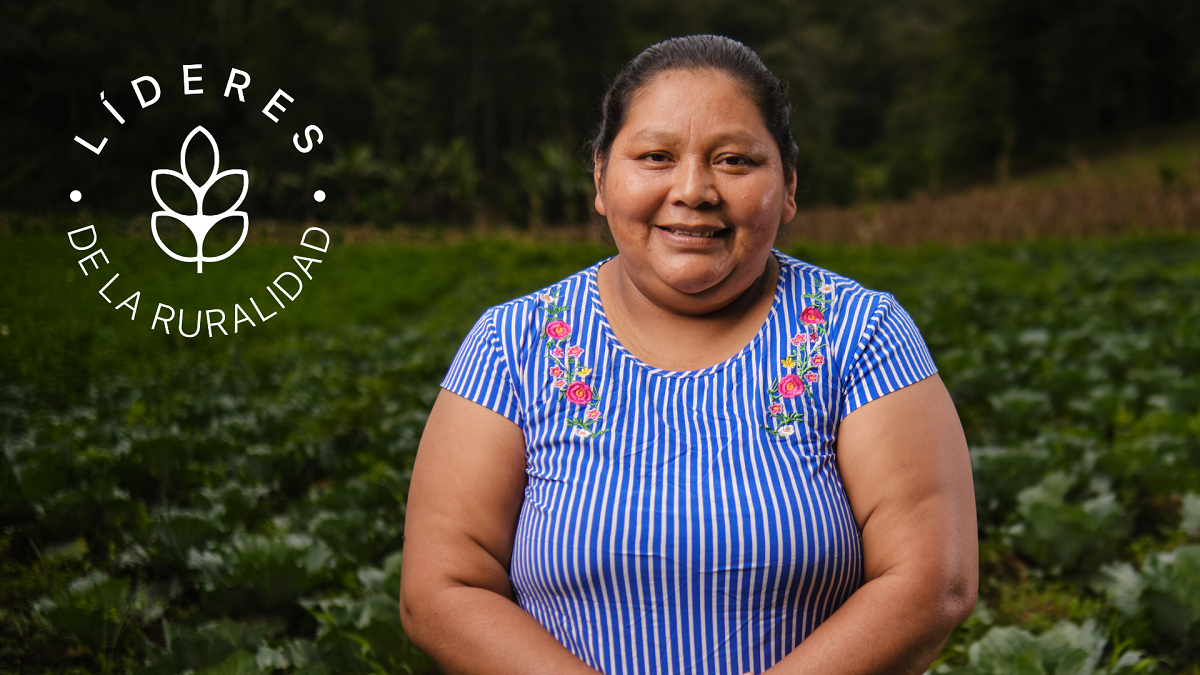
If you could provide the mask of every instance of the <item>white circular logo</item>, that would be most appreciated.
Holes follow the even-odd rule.
[[[197,125],[182,140],[179,147],[180,171],[161,167],[150,172],[150,191],[159,208],[150,215],[149,231],[158,247],[173,260],[195,265],[195,274],[203,274],[209,265],[230,259],[243,245],[250,231],[250,217],[241,208],[249,190],[249,173],[243,168],[222,169],[219,142],[203,125]],[[305,282],[313,280],[313,268],[324,261],[311,251],[326,254],[332,241],[328,231],[316,226],[307,228],[296,243],[303,248],[281,265],[288,267],[272,278],[266,277],[261,290],[218,307],[188,307],[188,298],[155,297],[156,308],[148,323],[149,329],[191,338],[206,333],[208,337],[225,336],[266,322],[300,298]],[[119,311],[128,311],[130,320],[137,322],[144,295],[136,279],[122,279],[122,272],[114,272],[98,290],[99,297]],[[99,244],[99,235],[94,224],[66,233],[73,249],[88,253],[76,262],[86,277],[104,266],[117,266]],[[240,227],[236,242],[222,254],[206,254],[206,240],[215,226],[228,220]],[[145,75],[129,81],[142,110],[158,103],[164,92],[155,77]],[[222,97],[231,105],[245,104],[251,74],[232,67]],[[298,153],[307,154],[324,141],[323,131],[315,125],[308,125],[292,135],[292,145]],[[274,124],[280,124],[280,117],[296,99],[277,88],[260,112]],[[183,95],[204,95],[201,64],[183,65]],[[175,241],[163,237],[159,229],[168,221],[180,222],[191,235],[192,242]],[[99,159],[109,141],[107,136],[95,144],[76,134],[73,141]],[[220,210],[212,206],[214,190],[220,184],[220,193],[237,195],[232,204]],[[127,121],[102,91],[99,102],[124,127]],[[211,165],[197,172],[195,162],[189,170],[188,157],[211,157]],[[70,201],[81,204],[86,196],[77,188],[69,194]],[[167,196],[177,193],[191,196],[169,204]],[[317,189],[312,196],[318,204],[325,201],[325,192]],[[171,289],[153,288],[146,293],[166,296]],[[230,95],[236,91],[236,104]],[[114,305],[116,298],[126,298]]]

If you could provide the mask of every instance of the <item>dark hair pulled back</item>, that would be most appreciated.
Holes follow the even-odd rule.
[[[725,73],[739,83],[756,105],[780,152],[785,177],[795,169],[798,149],[792,137],[789,124],[790,108],[783,83],[768,69],[757,54],[744,44],[726,37],[714,35],[696,35],[669,39],[649,47],[625,65],[609,86],[602,99],[600,128],[591,144],[592,157],[602,164],[606,161],[616,136],[626,120],[630,104],[640,89],[661,73],[676,70],[694,71],[710,69]]]

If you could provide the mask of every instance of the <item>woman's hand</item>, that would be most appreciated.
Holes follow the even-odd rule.
[[[431,411],[421,440],[412,475],[407,504],[400,604],[402,622],[407,635],[448,673],[596,673],[553,638],[548,631],[516,604],[508,573],[517,522],[526,486],[524,433],[514,423],[495,412],[443,389]]]
[[[972,476],[965,439],[953,403],[939,377],[935,375],[869,402],[846,417],[839,428],[837,456],[844,487],[862,537],[865,583],[838,610],[791,653],[768,671],[771,675],[899,673],[923,673],[942,648],[949,635],[972,611],[978,592],[978,541]]]

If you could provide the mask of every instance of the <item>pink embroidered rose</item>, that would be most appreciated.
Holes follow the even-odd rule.
[[[793,398],[804,393],[805,389],[805,385],[801,378],[795,374],[789,374],[781,378],[778,385],[778,393],[784,398]]]
[[[778,403],[775,403],[770,405],[768,409],[771,414],[777,415],[782,413],[782,405]]]
[[[591,402],[592,396],[592,391],[589,385],[583,382],[576,381],[568,385],[566,389],[566,398],[573,403],[581,405],[585,405]]]
[[[557,347],[551,351],[551,355],[555,357],[560,359],[564,357],[564,351],[561,347]]]
[[[563,376],[564,372],[560,367],[555,366],[550,368],[549,373],[552,377],[559,378]]]
[[[819,374],[815,371],[810,371],[805,375],[805,379],[811,383],[817,382],[819,379]]]
[[[600,411],[594,407],[587,412],[587,420],[594,420],[600,417]]]
[[[811,365],[820,367],[825,361],[825,357],[821,355],[814,355],[811,360]]]
[[[799,333],[792,337],[790,341],[792,345],[797,346],[802,342],[803,342],[805,338],[803,333]]]
[[[561,340],[566,338],[570,335],[571,331],[570,325],[563,321],[559,320],[555,320],[547,324],[545,331],[550,338],[557,340]],[[802,318],[803,321],[803,313]]]
[[[819,334],[815,332],[813,332],[808,335],[808,338],[809,342],[817,342],[819,339]]]
[[[576,346],[571,346],[567,351],[567,356],[572,357],[578,357],[583,354],[584,350],[583,348]]]
[[[567,384],[565,380],[560,379],[553,382],[553,386],[557,389],[563,389]]]
[[[826,321],[824,316],[820,309],[814,306],[807,307],[801,312],[800,319],[803,323],[810,324],[825,324]]]

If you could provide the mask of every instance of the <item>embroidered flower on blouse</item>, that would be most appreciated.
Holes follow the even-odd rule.
[[[556,287],[548,292],[538,294],[539,308],[546,314],[547,322],[543,329],[543,344],[546,358],[551,360],[552,364],[548,371],[553,380],[552,385],[558,392],[558,402],[565,400],[571,404],[585,407],[580,416],[567,418],[567,427],[573,427],[573,435],[580,438],[592,438],[605,434],[608,430],[595,427],[601,417],[599,406],[601,398],[596,389],[583,379],[592,373],[592,368],[583,365],[579,362],[585,351],[583,347],[564,344],[573,333],[571,325],[562,318],[570,306],[561,304],[561,287]]]
[[[782,398],[789,399],[800,395],[805,392],[805,385],[801,378],[795,374],[787,374],[778,380],[776,387],[777,392]]]
[[[800,319],[804,324],[818,324],[822,325],[826,323],[823,312],[816,306],[808,306],[801,312]]]
[[[592,400],[592,390],[586,383],[577,381],[572,383],[566,387],[565,392],[566,398],[571,402],[580,405],[588,405]]]
[[[828,335],[827,313],[833,301],[834,286],[825,281],[819,287],[818,292],[802,295],[810,304],[801,311],[799,319],[803,329],[790,338],[791,351],[779,362],[786,372],[773,380],[768,392],[767,416],[769,425],[760,425],[769,433],[781,439],[796,435],[798,424],[804,421],[803,406],[804,396],[813,397],[813,387],[821,380],[819,368],[825,364],[826,356],[820,353],[826,345],[824,338]]]
[[[570,336],[571,330],[570,325],[561,320],[556,320],[548,323],[545,330],[547,336],[556,340],[562,340]]]

